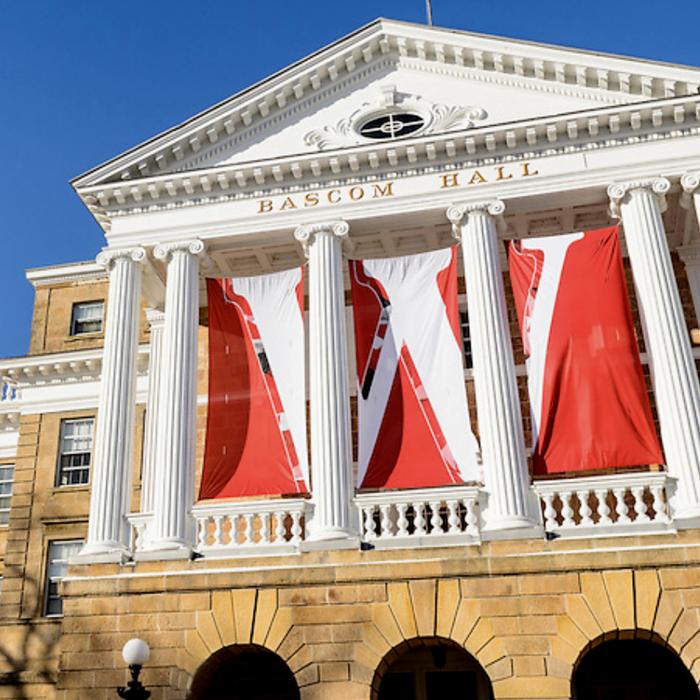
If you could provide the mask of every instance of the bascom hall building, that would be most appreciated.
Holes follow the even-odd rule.
[[[129,678],[121,647],[134,637],[151,647],[139,678],[155,700],[700,700],[700,73],[695,68],[380,19],[77,178],[71,184],[105,235],[96,260],[27,270],[35,297],[29,353],[0,363],[0,699],[111,700]]]

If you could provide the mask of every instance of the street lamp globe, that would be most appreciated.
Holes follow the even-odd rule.
[[[133,638],[125,643],[122,650],[123,659],[128,666],[143,666],[148,660],[150,653],[150,648],[146,642],[138,638]]]

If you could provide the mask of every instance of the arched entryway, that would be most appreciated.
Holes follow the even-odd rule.
[[[206,660],[197,671],[193,680],[188,700],[299,700],[300,696],[297,684],[293,674],[285,662],[276,654],[262,647],[255,645],[232,645],[221,649]]]
[[[692,676],[680,658],[658,638],[615,639],[593,643],[581,656],[575,668],[572,678],[572,700],[700,700],[700,693]]]
[[[449,640],[441,638],[420,638],[407,641],[391,650],[382,661],[374,677],[372,700],[445,700],[493,700],[493,694],[490,680],[478,661],[463,648]]]

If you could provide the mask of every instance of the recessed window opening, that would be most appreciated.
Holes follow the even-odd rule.
[[[56,482],[56,486],[88,485],[93,442],[94,417],[76,419],[65,419],[61,422],[60,439],[60,451]]]
[[[92,333],[97,333],[102,332],[104,312],[104,301],[92,301],[90,302],[82,302],[73,304],[70,334],[74,336]]]

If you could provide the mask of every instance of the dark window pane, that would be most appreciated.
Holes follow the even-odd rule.
[[[381,700],[416,700],[414,674],[412,673],[389,673],[384,676],[381,683],[380,694]]]
[[[471,672],[463,671],[442,671],[438,672],[427,672],[425,677],[427,696],[428,700],[443,700],[448,697],[455,698],[455,700],[477,700],[477,686],[475,674]]]

